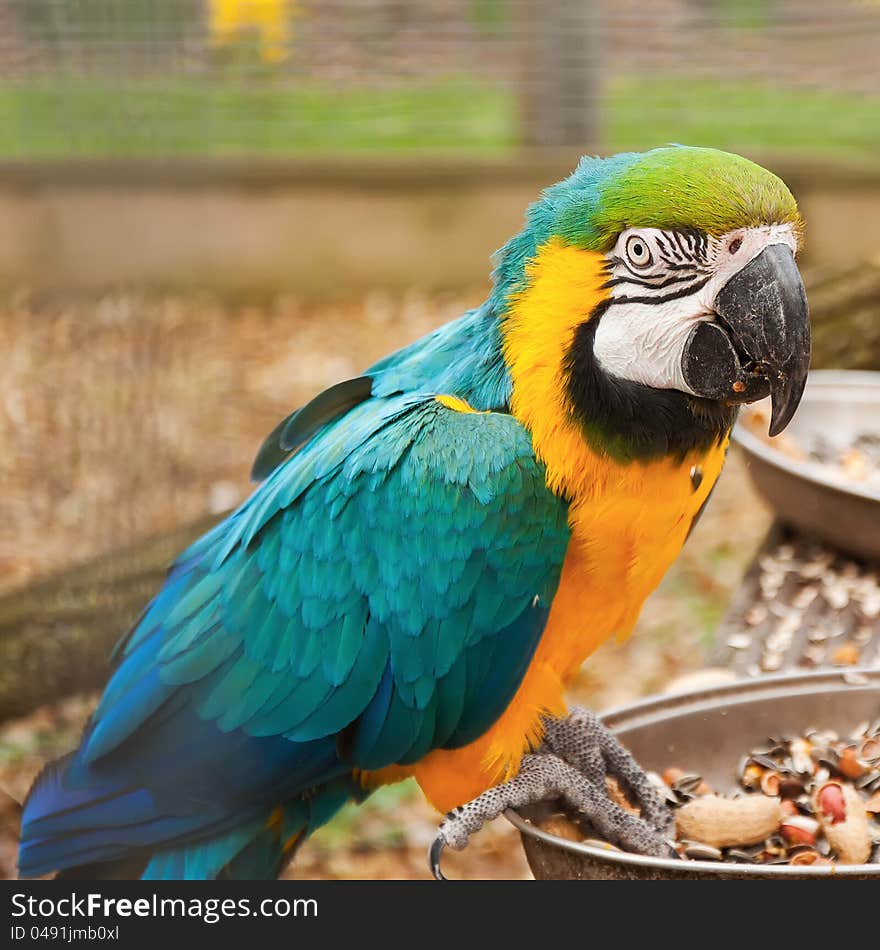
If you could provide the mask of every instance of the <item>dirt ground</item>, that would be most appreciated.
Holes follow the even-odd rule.
[[[4,352],[0,407],[0,506],[0,591],[10,590],[78,562],[235,504],[249,491],[248,469],[261,440],[281,416],[325,386],[358,373],[375,358],[414,339],[480,301],[483,291],[440,297],[413,292],[397,299],[378,295],[336,306],[306,307],[287,297],[240,305],[221,302],[209,296],[169,297],[123,292],[96,300],[41,299],[22,291],[0,301],[0,352]],[[588,661],[572,690],[572,699],[601,710],[659,690],[674,677],[699,668],[719,617],[769,523],[769,515],[753,493],[742,461],[734,452],[709,507],[675,566],[646,606],[634,636],[624,644],[606,644]],[[364,807],[347,809],[305,845],[291,874],[304,878],[427,878],[426,851],[438,819],[410,782],[380,791]],[[72,747],[94,697],[73,697],[0,728],[0,875],[14,877],[18,806],[34,774],[45,760]],[[448,873],[455,878],[523,878],[529,876],[514,829],[501,820],[480,833],[466,853],[449,856]]]

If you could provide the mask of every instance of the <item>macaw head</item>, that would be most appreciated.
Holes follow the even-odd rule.
[[[499,252],[493,301],[502,316],[505,351],[515,396],[559,400],[558,411],[579,418],[587,432],[620,455],[641,458],[676,450],[683,452],[730,427],[737,404],[772,397],[771,435],[781,432],[793,416],[803,392],[810,360],[810,336],[806,295],[795,260],[803,227],[794,198],[779,178],[743,157],[710,149],[670,146],[639,154],[622,154],[606,159],[584,158],[572,176],[546,191],[528,213],[526,228]],[[551,373],[543,396],[537,390],[541,373]]]

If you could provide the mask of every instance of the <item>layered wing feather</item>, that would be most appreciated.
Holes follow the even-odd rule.
[[[541,635],[569,539],[565,504],[549,492],[526,431],[505,413],[458,413],[426,394],[366,400],[330,424],[274,472],[241,509],[182,554],[162,589],[120,650],[118,665],[78,750],[62,771],[38,784],[26,807],[21,867],[32,874],[73,861],[106,859],[134,848],[154,848],[227,832],[272,805],[351,772],[418,760],[432,749],[471,742],[494,722],[514,695]]]

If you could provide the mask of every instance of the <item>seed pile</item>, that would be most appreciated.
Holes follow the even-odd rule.
[[[719,665],[736,668],[750,675],[777,672],[789,667],[812,669],[826,664],[843,668],[880,662],[880,575],[875,565],[860,564],[812,542],[783,540],[765,549],[747,581],[754,593],[754,601],[742,612],[739,622],[719,645]]]
[[[864,433],[857,436],[848,447],[835,446],[828,440],[819,436],[809,448],[809,459],[825,468],[829,473],[841,478],[880,489],[880,435],[873,433]]]
[[[880,717],[872,723],[863,723],[846,738],[830,731],[810,730],[799,736],[774,737],[744,757],[738,768],[738,790],[729,798],[717,794],[702,777],[673,766],[654,779],[675,811],[679,855],[686,859],[774,865],[820,865],[880,863]]]
[[[853,483],[880,491],[880,432],[861,432],[846,443],[835,442],[825,434],[815,434],[809,443],[804,443],[789,432],[771,439],[766,435],[769,422],[769,412],[762,407],[757,407],[744,416],[744,422],[756,434],[778,451],[794,461],[809,463],[822,469],[824,474],[838,482]]]

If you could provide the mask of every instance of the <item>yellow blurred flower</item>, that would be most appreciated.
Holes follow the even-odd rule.
[[[268,62],[280,62],[286,58],[291,37],[291,20],[297,0],[209,0],[210,14],[210,30],[212,41],[217,47],[239,41],[244,35],[256,33],[259,38],[261,60]]]

